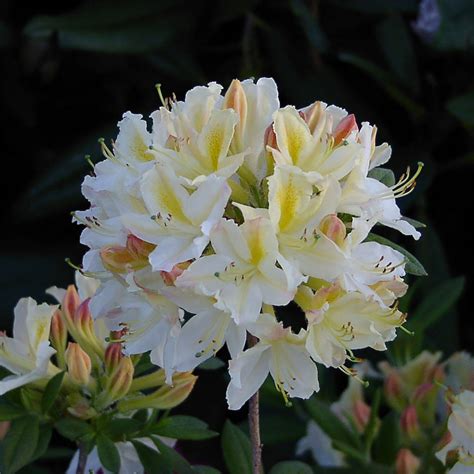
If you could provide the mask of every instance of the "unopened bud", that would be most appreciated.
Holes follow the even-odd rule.
[[[79,344],[70,342],[66,351],[66,362],[69,376],[74,383],[82,386],[86,386],[90,383],[91,365],[91,360],[88,354],[81,348]]]
[[[357,131],[358,128],[355,117],[352,113],[341,120],[335,129],[333,133],[334,142],[334,146],[338,145],[353,131]]]
[[[265,149],[267,149],[267,147],[274,149],[278,149],[277,141],[276,136],[274,129],[274,125],[272,122],[266,129],[264,133],[264,141]]]
[[[396,372],[391,372],[387,377],[385,381],[384,388],[385,397],[389,404],[394,408],[399,411],[403,410],[405,403],[404,397],[402,393],[400,377]]]
[[[362,400],[356,400],[354,404],[353,415],[353,419],[357,428],[359,432],[363,432],[368,424],[370,418],[371,410],[369,406]]]
[[[109,375],[114,371],[123,357],[122,350],[122,344],[118,342],[113,342],[108,345],[105,352],[104,361],[106,373]]]
[[[313,133],[316,128],[320,122],[322,115],[322,105],[320,101],[315,101],[305,112],[301,113],[304,120],[306,122],[311,133]]]
[[[67,342],[67,329],[60,310],[56,310],[51,320],[50,339],[53,347],[59,352],[59,351],[63,352],[65,350]]]
[[[236,127],[236,134],[238,139],[241,139],[241,135],[244,128],[245,128],[247,115],[247,98],[244,90],[240,81],[235,78],[231,83],[225,95],[224,100],[224,108],[230,108],[234,109],[237,113],[239,117],[239,121]]]
[[[90,401],[82,396],[78,393],[74,392],[67,397],[66,400],[69,406],[68,405],[67,411],[72,415],[78,418],[86,420],[90,419],[98,415],[97,414],[96,410],[90,405]]]
[[[319,227],[322,233],[326,235],[329,239],[336,243],[338,246],[342,245],[346,236],[346,228],[344,222],[338,218],[336,214],[331,214],[323,218],[321,222]]]
[[[400,420],[400,424],[402,432],[408,439],[413,440],[417,439],[420,433],[420,429],[417,412],[415,406],[410,405],[402,412]]]
[[[118,408],[122,412],[143,408],[170,409],[180,404],[188,397],[192,390],[198,377],[189,372],[182,373],[178,373],[173,376],[171,385],[164,385],[154,392],[143,397],[124,400],[120,402]]]
[[[170,272],[162,271],[160,273],[163,279],[164,283],[168,286],[174,286],[175,284],[176,279],[188,268],[190,264],[190,262],[186,262],[175,265]]]
[[[11,422],[9,421],[4,421],[0,422],[0,441],[3,441],[9,430],[11,425]]]
[[[135,258],[135,260],[144,260],[146,261],[149,255],[156,247],[156,246],[143,240],[132,234],[128,234],[127,240],[126,247],[130,253],[131,256]]]
[[[420,466],[420,461],[410,450],[406,448],[401,448],[398,453],[396,460],[396,474],[416,474]]]
[[[74,338],[83,348],[95,360],[94,354],[97,354],[101,358],[104,352],[103,347],[99,341],[95,333],[94,323],[92,317],[89,307],[90,298],[88,298],[79,305],[73,319],[73,328],[71,329],[71,333]]]
[[[65,319],[68,325],[73,323],[74,313],[75,315],[76,310],[80,303],[80,298],[76,288],[74,285],[68,285],[61,307],[61,309],[65,317]]]
[[[104,392],[98,397],[98,407],[106,407],[125,396],[129,391],[132,383],[134,372],[134,366],[130,357],[122,357],[117,365],[115,369],[107,379],[105,385]]]

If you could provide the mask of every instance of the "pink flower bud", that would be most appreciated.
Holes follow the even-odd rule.
[[[163,271],[159,271],[163,279],[164,283],[168,286],[174,286],[175,284],[176,279],[188,268],[190,264],[190,262],[186,262],[175,265],[173,268],[170,272]]]
[[[240,81],[235,78],[231,83],[225,95],[224,102],[224,108],[230,108],[234,109],[237,113],[239,117],[239,121],[236,127],[236,134],[240,136],[246,124],[247,112],[247,100],[245,92]]]
[[[319,124],[323,115],[322,105],[320,101],[315,101],[305,112],[301,112],[300,114],[308,126],[309,130],[313,133]]]
[[[319,227],[321,231],[325,235],[339,246],[342,245],[346,236],[346,229],[345,225],[342,220],[338,218],[336,214],[330,214],[325,217],[321,222]]]
[[[385,396],[388,402],[391,406],[397,410],[401,411],[404,407],[406,403],[402,392],[400,376],[393,370],[387,377],[384,384],[384,390]]]
[[[426,383],[422,384],[418,386],[412,396],[412,401],[415,403],[419,403],[425,401],[432,394],[435,387],[432,383]]]
[[[266,129],[264,135],[264,140],[265,148],[266,150],[268,146],[269,147],[273,149],[278,149],[277,141],[276,139],[276,135],[273,127],[274,125],[272,122]]]
[[[357,428],[359,432],[363,432],[368,422],[370,417],[371,411],[370,407],[362,400],[356,400],[354,404],[353,411],[353,419]]]
[[[108,345],[105,352],[104,361],[106,372],[109,375],[115,370],[123,356],[122,351],[122,344],[118,342],[113,342]]]
[[[133,363],[129,357],[122,357],[116,367],[107,379],[105,386],[105,389],[100,400],[100,404],[105,407],[122,398],[128,393],[133,379],[134,371],[134,367]]]
[[[352,113],[341,120],[337,126],[333,133],[334,142],[334,146],[338,145],[353,131],[357,131],[358,128],[355,117]]]
[[[0,441],[2,441],[5,437],[10,429],[11,423],[10,421],[4,421],[0,422]]]
[[[402,412],[400,420],[400,424],[402,433],[406,435],[408,439],[414,440],[419,436],[420,432],[420,428],[417,414],[415,406],[410,405]]]
[[[79,385],[84,386],[88,385],[90,381],[91,367],[91,360],[88,354],[81,348],[79,344],[70,342],[66,351],[66,362],[69,376],[73,382]]]
[[[65,317],[67,324],[72,324],[74,315],[76,310],[80,303],[80,298],[75,286],[70,284],[67,288],[61,307],[61,309]]]
[[[60,310],[56,310],[51,320],[50,338],[52,345],[58,352],[62,352],[65,350],[67,342],[67,329]]]
[[[420,466],[420,461],[410,450],[406,448],[401,448],[398,453],[396,460],[396,474],[416,474]]]

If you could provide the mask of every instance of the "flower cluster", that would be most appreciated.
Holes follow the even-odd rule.
[[[391,172],[379,167],[388,161],[392,152],[389,144],[376,145],[376,127],[366,123],[358,124],[353,114],[318,101],[300,111],[292,106],[280,107],[277,87],[272,79],[263,78],[255,82],[234,80],[226,91],[216,83],[190,90],[183,101],[164,99],[163,106],[151,114],[151,132],[142,116],[127,112],[119,124],[120,132],[110,148],[101,140],[105,160],[95,164],[92,176],[87,176],[81,189],[91,205],[88,210],[75,212],[74,220],[85,225],[81,240],[90,249],[83,259],[83,272],[102,281],[89,306],[96,320],[102,320],[110,331],[120,331],[127,355],[151,352],[151,361],[165,370],[169,384],[175,372],[188,372],[226,346],[231,356],[229,367],[231,378],[227,396],[230,409],[239,409],[270,374],[282,396],[307,398],[319,389],[317,363],[352,373],[345,363],[356,360],[352,350],[369,347],[383,351],[406,319],[395,303],[405,291],[405,257],[397,250],[367,238],[375,225],[385,225],[417,239],[421,234],[401,215],[395,200],[411,192],[422,166],[412,175],[409,170],[395,183],[387,183]],[[306,325],[297,332],[277,319],[275,308],[295,301],[304,313]],[[253,343],[245,349],[248,333]]]

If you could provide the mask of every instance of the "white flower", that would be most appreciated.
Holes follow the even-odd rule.
[[[167,297],[186,311],[194,314],[182,327],[176,341],[175,358],[176,362],[175,370],[181,372],[190,371],[206,360],[213,356],[226,344],[232,357],[236,357],[242,350],[245,344],[246,336],[245,328],[236,324],[229,313],[216,308],[216,299],[209,296],[198,295],[190,291],[174,287],[169,287],[163,291]]]
[[[474,465],[474,392],[466,390],[455,397],[451,407],[452,412],[448,420],[448,429],[451,435],[451,441],[440,451],[435,455],[443,462],[446,462],[447,454],[455,449],[458,453],[458,461],[450,472],[459,474],[471,472]]]
[[[44,304],[38,305],[32,298],[21,298],[14,309],[13,338],[0,334],[0,365],[13,373],[0,381],[0,395],[26,384],[49,378],[60,371],[50,363],[50,358],[56,351],[50,346],[49,335],[51,319],[58,306]]]
[[[230,410],[238,410],[257,391],[270,373],[278,390],[286,397],[308,398],[315,392],[319,390],[318,374],[316,366],[312,361],[304,346],[306,332],[302,330],[299,334],[293,334],[290,328],[285,328],[271,314],[262,314],[256,322],[248,325],[249,332],[259,338],[259,342],[254,346],[244,351],[229,363],[229,372],[231,376],[231,381],[227,390],[227,398]]]
[[[123,222],[129,231],[143,240],[157,245],[156,249],[149,255],[149,261],[154,271],[171,271],[174,265],[200,256],[209,242],[209,233],[212,227],[221,217],[230,195],[230,189],[223,178],[212,177],[201,183],[194,192],[190,194],[171,169],[166,166],[157,165],[145,174],[142,180],[141,191],[148,213],[147,215],[130,214],[123,217]]]
[[[214,228],[211,233],[211,242],[216,255],[205,256],[195,261],[177,280],[177,286],[192,288],[206,295],[213,296],[217,299],[216,306],[222,310],[230,312],[237,324],[255,321],[258,317],[262,304],[285,305],[291,301],[296,289],[289,281],[285,271],[276,265],[279,260],[278,243],[269,220],[262,217],[244,222],[240,227],[232,221],[223,219]]]
[[[119,442],[115,443],[120,457],[120,469],[117,474],[144,474],[144,468],[132,443],[128,441],[124,442]],[[96,474],[102,473],[109,474],[110,472],[103,467],[99,458],[97,447],[94,447],[88,455],[84,472]],[[75,474],[79,458],[79,451],[76,451],[65,474]],[[143,444],[154,451],[159,452],[159,450],[150,438],[137,438],[137,441]],[[160,440],[170,447],[174,447],[175,440],[168,438],[160,437]]]
[[[409,193],[414,187],[416,178],[421,170],[421,165],[411,178],[409,170],[395,186],[389,187],[375,179],[368,177],[368,173],[371,169],[384,163],[390,158],[391,148],[386,144],[375,147],[376,128],[364,123],[359,134],[360,141],[364,147],[364,151],[356,161],[355,166],[343,184],[341,200],[338,208],[338,212],[348,213],[357,216],[361,216],[367,219],[373,219],[386,226],[396,229],[406,235],[410,235],[418,240],[421,235],[410,223],[402,218],[400,211],[395,201],[395,197],[401,197]]]
[[[340,367],[348,357],[352,358],[352,350],[368,347],[378,350],[386,350],[386,342],[394,339],[396,335],[396,328],[402,324],[405,318],[402,313],[395,309],[383,307],[376,302],[367,299],[361,294],[357,292],[346,293],[336,285],[322,287],[315,293],[309,288],[305,286],[300,287],[296,300],[305,312],[308,323],[306,348],[315,361],[322,363],[328,367]]]
[[[298,112],[294,107],[288,106],[275,113],[273,127],[276,138],[276,148],[271,148],[276,164],[281,165],[293,165],[306,172],[311,172],[320,177],[331,176],[339,180],[348,174],[353,167],[356,159],[362,151],[362,146],[356,140],[356,132],[350,129],[345,137],[336,143],[334,136],[337,131],[337,126],[348,113],[334,106],[326,108],[326,104],[319,102],[305,112]]]

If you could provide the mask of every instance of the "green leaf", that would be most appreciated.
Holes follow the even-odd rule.
[[[422,332],[429,326],[433,324],[449,311],[456,303],[463,291],[465,283],[465,277],[458,277],[449,279],[433,288],[412,314],[409,327],[416,332]]]
[[[21,406],[12,403],[7,400],[3,397],[0,400],[0,421],[6,421],[10,420],[26,415],[25,409]]]
[[[360,442],[357,436],[332,412],[328,405],[315,397],[312,397],[304,403],[311,417],[326,434],[334,441],[339,441],[346,445],[360,447]]]
[[[401,446],[400,418],[398,414],[394,412],[391,412],[382,419],[380,430],[374,442],[373,455],[375,461],[389,465],[394,465],[397,454]]]
[[[228,470],[229,474],[252,474],[251,444],[249,438],[236,426],[228,420],[225,423],[221,440],[224,460]]]
[[[292,11],[299,23],[308,40],[309,44],[319,52],[327,52],[329,46],[329,42],[327,37],[321,29],[317,20],[311,12],[306,4],[303,0],[290,0],[290,6]]]
[[[386,245],[396,250],[404,255],[406,262],[405,269],[407,273],[418,276],[426,276],[427,273],[423,266],[416,257],[402,247],[385,238],[372,233],[370,233],[365,241],[372,242],[377,242],[383,245]]]
[[[12,422],[9,430],[2,444],[2,463],[3,467],[7,473],[15,473],[30,462],[35,453],[38,442],[39,434],[39,421],[37,417],[33,416],[26,416],[17,419]]]
[[[113,438],[118,437],[122,439],[130,435],[139,431],[143,428],[143,423],[139,421],[132,418],[115,418],[110,421],[105,427],[104,432],[109,435]]]
[[[172,468],[174,473],[179,474],[193,474],[193,470],[188,462],[177,452],[172,448],[163,443],[158,437],[150,437],[158,449],[164,459]]]
[[[54,403],[60,391],[65,372],[64,371],[57,374],[49,380],[45,388],[41,402],[41,408],[43,413],[47,413]]]
[[[121,462],[119,453],[115,443],[103,434],[99,434],[96,439],[97,443],[97,448],[98,454],[100,461],[104,468],[115,473],[119,471]]]
[[[470,126],[474,126],[474,91],[471,92],[454,98],[449,100],[446,105],[447,110],[458,119],[466,125]]]
[[[313,474],[313,471],[311,467],[304,463],[299,461],[284,461],[279,463],[272,467],[269,474]]]
[[[389,187],[394,185],[396,181],[395,178],[393,171],[389,169],[383,168],[378,168],[371,169],[368,174],[369,177],[377,180]]]
[[[161,419],[151,430],[152,434],[156,434],[161,436],[165,436],[177,439],[190,440],[200,440],[212,438],[218,435],[216,432],[208,429],[208,425],[204,422],[191,416],[177,415]]]
[[[48,449],[51,440],[53,428],[49,425],[40,426],[39,431],[38,442],[34,453],[32,456],[32,461],[37,459],[42,458]]]
[[[65,437],[71,440],[75,441],[84,437],[85,436],[93,434],[94,432],[91,426],[87,422],[77,419],[67,418],[59,420],[55,423],[55,427],[60,434]]]
[[[412,40],[405,23],[400,14],[392,14],[378,25],[376,29],[377,42],[384,54],[386,60],[390,68],[404,86],[417,94],[420,87],[418,69]]]
[[[145,472],[149,473],[172,474],[172,468],[170,464],[166,461],[162,455],[155,450],[136,440],[132,440],[132,443],[136,450],[140,461],[143,466]]]

